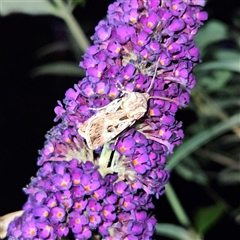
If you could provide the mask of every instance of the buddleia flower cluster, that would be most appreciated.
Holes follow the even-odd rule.
[[[27,203],[23,206],[24,214],[9,225],[8,234],[9,239],[54,239],[67,236],[71,232],[76,239],[89,239],[93,237],[109,240],[118,239],[123,240],[152,239],[156,222],[155,217],[148,211],[154,208],[152,201],[153,196],[159,198],[164,192],[164,186],[168,181],[169,173],[165,168],[167,156],[173,153],[174,147],[180,144],[183,137],[182,124],[175,119],[175,115],[178,109],[188,104],[190,97],[190,90],[195,86],[195,79],[192,73],[192,69],[199,61],[199,51],[194,42],[194,36],[207,18],[207,14],[201,10],[206,1],[195,0],[118,0],[109,6],[106,20],[101,20],[95,29],[95,33],[92,37],[93,45],[89,47],[79,65],[85,69],[86,77],[66,92],[63,103],[59,101],[55,110],[56,116],[55,120],[60,122],[47,133],[44,147],[39,153],[38,165],[42,165],[37,175],[24,190],[29,195]],[[79,127],[85,122],[90,119],[116,99],[121,99],[132,92],[149,93],[148,104],[145,115],[137,120],[135,124],[120,131],[116,138],[109,139],[94,150],[89,149],[84,138],[79,132]],[[103,123],[99,121],[97,132],[101,134],[101,127],[107,126],[109,120],[106,116]],[[116,109],[115,121],[120,121],[117,117],[117,110],[123,110],[128,111],[128,105],[123,109]],[[99,141],[99,137],[93,140]]]

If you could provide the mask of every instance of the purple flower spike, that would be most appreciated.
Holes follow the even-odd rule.
[[[93,45],[88,48],[80,65],[86,71],[86,76],[65,93],[65,98],[54,110],[56,114],[55,121],[61,121],[47,133],[43,149],[39,151],[38,165],[42,165],[36,176],[23,191],[30,196],[23,207],[24,213],[9,225],[8,239],[52,239],[67,237],[71,231],[76,239],[88,239],[98,237],[108,240],[117,239],[125,240],[152,239],[156,222],[154,216],[149,215],[148,210],[153,209],[152,196],[158,197],[163,194],[170,175],[165,169],[167,156],[173,153],[174,147],[180,144],[183,138],[182,124],[176,120],[175,116],[178,109],[185,106],[190,100],[190,93],[196,82],[192,72],[193,68],[199,61],[199,51],[194,42],[194,36],[207,18],[207,13],[201,11],[205,1],[189,0],[117,0],[109,6],[106,19],[99,22],[92,37]],[[98,141],[101,146],[96,149],[90,149],[89,141]],[[113,135],[104,133],[113,126],[117,126]]]

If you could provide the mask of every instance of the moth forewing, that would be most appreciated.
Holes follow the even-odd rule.
[[[80,125],[78,129],[78,131],[79,135],[80,135],[85,138],[85,135],[86,129],[88,122],[86,121],[85,123]]]
[[[89,122],[85,135],[86,135],[86,141],[90,149],[96,149],[101,146],[108,142],[114,138],[125,129],[133,124],[134,124],[135,121],[126,117],[126,112],[123,110],[118,110],[116,114],[116,112],[112,113],[108,113],[102,116],[94,117],[91,122]]]
[[[108,113],[113,113],[117,111],[120,106],[120,105],[122,98],[118,99],[115,99],[106,106],[105,112]]]
[[[98,112],[96,113],[91,117],[83,123],[78,127],[78,131],[79,135],[80,135],[86,139],[87,138],[87,134],[92,125],[93,121],[95,121],[95,119],[101,119],[101,117],[104,117],[107,113],[116,112],[119,107],[119,103],[121,99],[116,99],[112,101],[112,102],[105,106],[98,109],[98,108],[96,109],[92,108],[92,110],[98,110]]]

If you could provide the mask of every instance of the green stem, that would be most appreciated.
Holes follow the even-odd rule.
[[[111,168],[108,168],[108,166],[112,152],[110,148],[109,147],[109,143],[107,143],[103,145],[103,148],[99,159],[98,160],[99,169],[98,170],[103,177],[107,174],[112,173],[112,172]]]
[[[58,7],[59,8],[58,17],[60,17],[64,20],[76,42],[84,54],[90,44],[90,43],[80,26],[77,22],[72,13],[68,8],[64,2],[65,1],[54,0],[55,3]]]
[[[178,220],[183,226],[188,227],[192,224],[191,223],[187,215],[178,198],[173,188],[170,183],[168,183],[165,188],[166,188],[166,196],[176,216]]]

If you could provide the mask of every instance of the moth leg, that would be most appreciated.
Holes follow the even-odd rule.
[[[156,63],[155,69],[154,72],[150,85],[147,90],[146,92],[149,93],[152,88],[154,81],[157,75],[157,71],[159,64],[160,57],[159,57]]]
[[[186,105],[185,104],[181,104],[181,103],[173,99],[171,99],[166,97],[154,96],[150,96],[149,99],[158,99],[166,101],[172,102],[181,107],[186,107]]]

